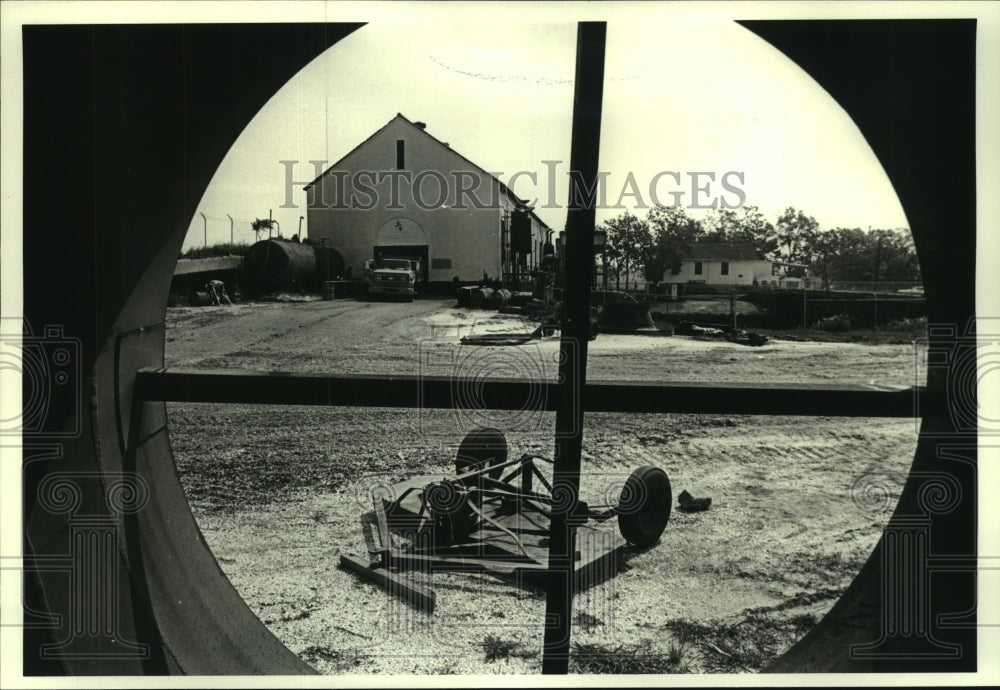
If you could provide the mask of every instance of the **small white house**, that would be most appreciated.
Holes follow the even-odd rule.
[[[722,242],[700,242],[695,244],[679,264],[667,270],[662,282],[672,284],[700,284],[719,287],[740,286],[802,287],[805,266],[767,259],[749,242],[726,243]]]
[[[492,280],[513,273],[523,273],[540,264],[550,228],[501,181],[427,132],[426,125],[399,114],[305,187],[308,197],[308,232],[310,240],[336,249],[356,275],[368,259],[390,256],[419,257],[428,285],[480,280],[486,273]]]

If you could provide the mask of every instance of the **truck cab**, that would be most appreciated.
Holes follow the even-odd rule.
[[[422,287],[421,282],[421,268],[419,260],[409,257],[383,257],[371,273],[368,282],[368,294],[375,296],[397,296],[407,298],[411,301],[419,292]]]

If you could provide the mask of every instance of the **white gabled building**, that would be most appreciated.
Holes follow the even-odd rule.
[[[763,286],[797,288],[803,287],[805,266],[767,259],[749,242],[697,242],[686,254],[680,264],[666,271],[663,278],[663,283],[684,284],[703,284],[707,286]]]
[[[550,230],[505,184],[428,133],[425,125],[398,115],[305,187],[308,198],[308,236],[313,243],[323,242],[340,253],[356,277],[366,260],[386,256],[421,257],[426,280],[432,285],[451,284],[456,277],[463,282],[480,280],[485,272],[492,280],[537,266]]]

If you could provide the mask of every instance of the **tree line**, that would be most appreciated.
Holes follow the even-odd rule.
[[[640,275],[646,280],[658,283],[669,269],[678,269],[683,259],[697,242],[748,242],[766,259],[807,266],[810,275],[829,281],[917,282],[921,280],[915,248],[910,231],[904,228],[864,230],[857,228],[837,228],[821,230],[815,218],[790,206],[772,223],[754,206],[745,206],[737,210],[712,209],[701,220],[690,217],[683,207],[655,206],[642,219],[627,211],[605,222],[601,227],[607,234],[607,243],[603,253],[609,276],[614,276],[618,285],[624,276],[627,285],[631,277]]]

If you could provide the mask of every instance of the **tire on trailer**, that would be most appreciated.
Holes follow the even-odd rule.
[[[666,472],[657,467],[647,465],[634,470],[623,486],[617,510],[619,531],[627,541],[641,547],[651,546],[657,542],[668,522],[672,503],[671,485]]]
[[[507,461],[508,453],[508,446],[505,436],[500,430],[493,428],[478,428],[468,433],[463,440],[458,449],[455,463],[457,473],[461,474],[473,468],[479,468],[501,464]],[[503,471],[502,467],[488,471],[487,475],[494,479],[499,479]]]

